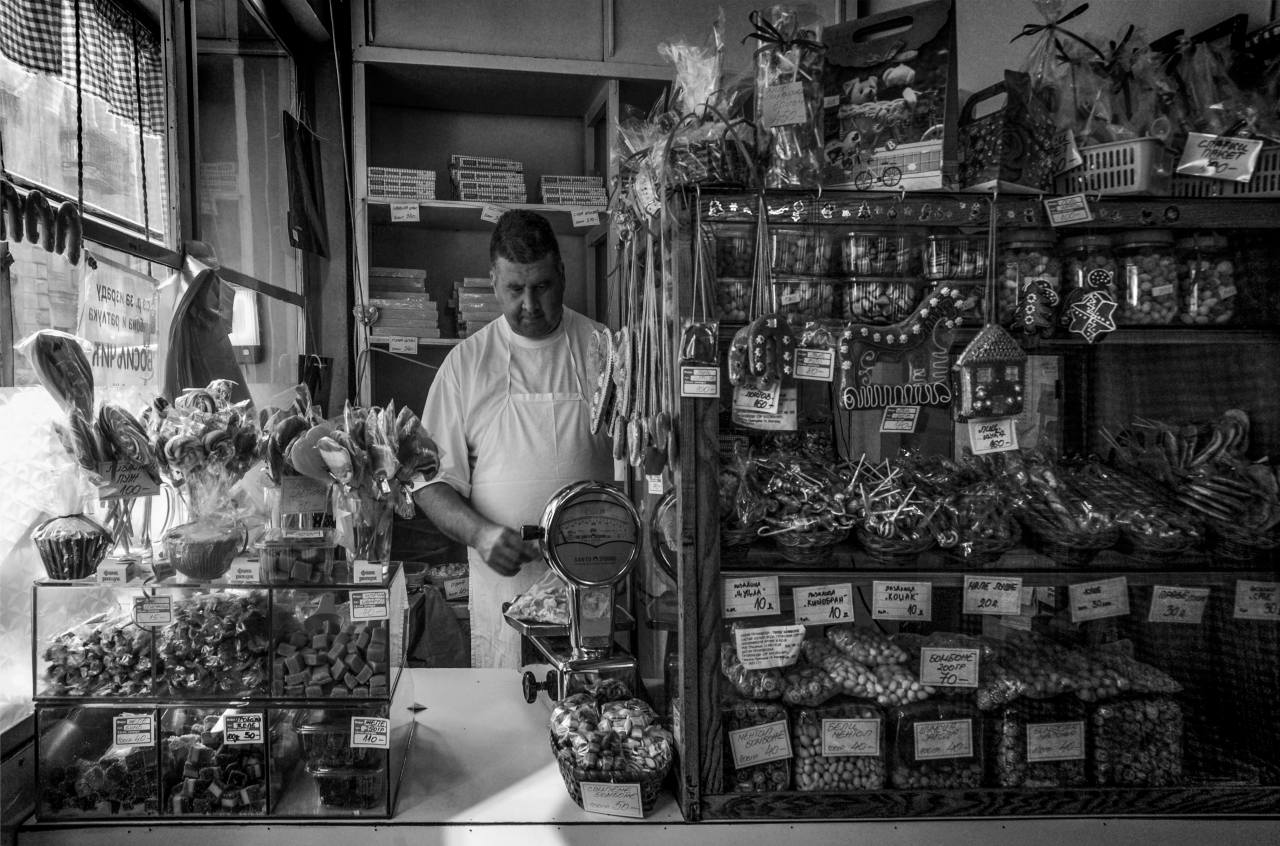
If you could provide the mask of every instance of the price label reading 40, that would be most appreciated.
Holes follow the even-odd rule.
[[[1266,582],[1243,580],[1237,580],[1233,617],[1239,619],[1246,619],[1270,621],[1280,621],[1280,582]]]
[[[904,582],[875,580],[873,583],[872,620],[931,621],[931,608],[932,586],[931,582]]]
[[[774,615],[780,613],[781,607],[777,576],[753,576],[738,578],[725,578],[723,588],[723,616],[727,619],[746,617]]]
[[[149,746],[155,743],[155,724],[152,716],[148,714],[122,714],[114,717],[113,722],[113,735],[114,745],[121,746]]]
[[[246,745],[263,743],[264,737],[264,723],[263,714],[259,713],[229,715],[224,716],[224,743],[231,745]]]
[[[350,748],[368,748],[389,749],[390,737],[390,722],[388,718],[352,716],[351,720],[350,743]]]

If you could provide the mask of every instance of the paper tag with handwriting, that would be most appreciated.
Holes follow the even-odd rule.
[[[710,366],[686,365],[680,367],[681,373],[681,396],[698,398],[709,397],[718,397],[720,393],[720,372],[718,367]]]
[[[960,719],[956,720],[917,722],[913,724],[915,759],[920,760],[973,757],[972,730],[972,719]]]
[[[1157,585],[1153,587],[1148,622],[1155,623],[1173,623],[1197,625],[1201,623],[1210,592],[1210,588],[1192,588]]]
[[[761,670],[785,667],[795,664],[799,656],[801,643],[805,636],[805,626],[775,626],[734,630],[735,645],[739,659],[746,670]]]
[[[117,746],[152,746],[155,741],[155,724],[152,714],[122,714],[113,717],[113,743]]]
[[[1280,621],[1280,582],[1266,582],[1243,580],[1237,580],[1233,617],[1237,619]]]
[[[1065,171],[1078,167],[1083,164],[1083,158],[1080,153],[1072,128],[1064,128],[1055,134],[1049,149],[1050,158],[1052,162],[1051,173],[1057,175]]]
[[[457,600],[469,597],[469,578],[465,577],[444,580],[443,585],[443,591],[446,600]]]
[[[1126,616],[1130,613],[1127,582],[1124,576],[1069,585],[1069,598],[1071,619],[1073,623],[1119,616]]]
[[[393,353],[406,354],[416,354],[418,351],[418,339],[414,336],[391,336],[384,339],[387,341],[389,351]]]
[[[351,718],[350,735],[350,748],[368,748],[389,749],[390,731],[390,720],[386,718],[354,716]]]
[[[804,91],[804,83],[798,81],[772,85],[765,87],[761,96],[761,121],[763,126],[767,128],[797,124],[805,122],[807,118]]]
[[[1031,723],[1026,726],[1026,759],[1028,763],[1050,761],[1081,760],[1085,759],[1085,736],[1084,723],[1080,721],[1049,723]]]
[[[1254,174],[1259,156],[1264,146],[1264,140],[1210,135],[1196,132],[1189,132],[1176,172],[1181,174],[1242,183],[1248,183]]]
[[[829,348],[816,349],[806,348],[798,348],[795,352],[794,374],[796,379],[814,381],[830,382],[834,381],[835,365],[835,351]]]
[[[99,462],[98,469],[99,476],[105,480],[104,484],[97,489],[98,499],[105,501],[153,496],[159,493],[159,484],[140,466],[121,461]]]
[[[597,210],[581,209],[573,209],[571,212],[572,225],[576,228],[593,227],[599,224],[600,220],[600,215]]]
[[[797,429],[798,415],[798,393],[797,386],[791,385],[779,391],[776,414],[751,408],[735,406],[732,411],[733,424],[759,431],[793,431]],[[736,402],[738,388],[734,390]]]
[[[920,661],[920,679],[923,684],[941,687],[966,688],[977,688],[979,679],[979,650],[966,648],[946,648],[922,647]]]
[[[787,721],[784,719],[756,726],[730,731],[729,736],[734,767],[740,769],[750,766],[791,758],[790,734],[787,729]]]
[[[845,719],[829,718],[821,721],[822,753],[824,757],[880,756],[881,752],[881,719]]]
[[[1053,198],[1045,199],[1044,204],[1050,225],[1055,227],[1091,221],[1095,218],[1093,212],[1084,193],[1077,193]]]
[[[258,563],[234,561],[226,575],[226,582],[233,585],[247,585],[256,584],[261,581]]]
[[[872,620],[931,621],[931,600],[932,582],[922,582],[880,581],[873,582]]]
[[[420,222],[420,211],[418,203],[414,202],[392,202],[390,205],[390,214],[392,222]]]
[[[663,478],[661,474],[650,474],[645,477],[647,492],[652,495],[662,495],[664,490]]]
[[[779,599],[778,576],[753,576],[737,578],[725,578],[723,589],[723,616],[728,619],[757,616],[766,616],[780,613],[781,604]]]
[[[385,589],[378,590],[354,591],[350,592],[350,616],[353,621],[386,620],[390,619],[389,610],[389,591]]]
[[[781,388],[776,382],[770,389],[749,388],[742,386],[735,387],[733,399],[733,409],[749,411],[767,414],[774,414],[778,412]]]
[[[881,433],[894,434],[911,433],[915,432],[918,422],[920,411],[920,406],[886,406],[882,415],[879,431]]]
[[[481,213],[481,219],[486,222],[496,223],[507,210],[503,207],[498,205],[486,203],[483,207]]]
[[[612,783],[580,782],[583,809],[589,812],[640,819],[644,817],[640,788],[640,784],[636,782],[624,783]]]
[[[135,623],[141,626],[155,626],[168,625],[173,622],[171,596],[140,596],[134,598],[133,609],[133,618]]]
[[[1021,609],[1022,577],[965,576],[963,598],[963,614],[1018,615]]]
[[[322,512],[328,509],[328,486],[317,480],[306,476],[294,475],[285,475],[281,477],[280,496],[280,508],[282,513]],[[285,530],[286,538],[295,538],[300,536],[289,532],[303,530]],[[324,535],[316,535],[317,539]]]
[[[798,587],[792,590],[795,619],[798,624],[807,625],[825,625],[854,620],[853,592],[851,582],[825,585]]]
[[[260,744],[264,742],[264,715],[260,713],[229,715],[224,716],[224,743],[228,745],[241,745]]]
[[[973,454],[980,455],[1009,451],[1017,451],[1018,443],[1015,416],[993,419],[968,421],[969,437]]]

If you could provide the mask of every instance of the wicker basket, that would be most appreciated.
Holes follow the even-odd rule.
[[[1127,528],[1122,528],[1119,540],[1116,546],[1117,550],[1129,557],[1135,565],[1150,567],[1162,566],[1173,562],[1193,548],[1197,539],[1192,536],[1180,533],[1171,539],[1159,540],[1139,532],[1134,532]]]
[[[849,530],[816,530],[798,530],[781,532],[773,536],[782,554],[787,561],[806,566],[832,565],[832,549],[847,537]]]
[[[1114,526],[1092,533],[1067,531],[1046,515],[1032,509],[1022,513],[1021,518],[1029,545],[1042,554],[1065,566],[1076,567],[1086,567],[1100,551],[1114,546],[1119,539],[1120,529]]]
[[[970,540],[962,540],[953,546],[945,549],[946,558],[953,563],[968,567],[985,567],[994,564],[1006,552],[1014,547],[1020,538],[1020,528],[1015,525],[1009,536],[1003,539],[981,538]]]
[[[919,555],[934,546],[935,540],[931,534],[919,540],[913,541],[895,537],[885,538],[860,526],[856,530],[857,540],[875,564],[884,567],[912,567],[916,565]]]
[[[1249,562],[1280,546],[1280,536],[1274,531],[1262,533],[1255,532],[1230,524],[1214,520],[1210,525],[1212,542],[1211,551],[1217,557],[1232,561]]]
[[[556,755],[558,767],[567,790],[578,806],[583,807],[581,783],[639,784],[642,808],[646,814],[653,809],[660,788],[670,768],[669,762],[658,770],[640,773],[623,771],[607,771],[586,769],[575,765],[572,753],[567,750],[561,750]]]

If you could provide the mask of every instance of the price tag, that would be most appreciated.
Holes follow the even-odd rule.
[[[920,406],[887,406],[884,410],[879,429],[880,433],[896,434],[907,433],[913,433],[916,429],[920,412]]]
[[[171,600],[171,596],[140,596],[134,598],[133,615],[134,622],[141,626],[154,626],[169,625],[173,621]]]
[[[573,209],[571,212],[572,225],[576,228],[593,227],[599,224],[600,220],[600,215],[597,210],[583,209]]]
[[[756,726],[730,731],[731,752],[736,769],[791,758],[792,753],[786,719]]]
[[[759,431],[794,431],[797,427],[798,392],[796,386],[792,385],[780,391],[777,414],[734,407],[732,414],[733,422],[737,425]]]
[[[970,614],[1015,615],[1021,613],[1022,577],[966,576],[964,582],[963,613]]]
[[[681,367],[681,396],[698,398],[703,397],[718,397],[720,393],[720,372],[717,367],[707,366],[686,365]]]
[[[121,585],[128,582],[132,574],[133,565],[129,562],[103,562],[97,567],[96,576],[98,583],[102,585]]]
[[[962,649],[921,647],[921,683],[941,687],[966,688],[977,688],[979,679],[979,649]]]
[[[1236,592],[1233,616],[1237,619],[1247,619],[1271,621],[1280,621],[1280,582],[1267,582],[1238,580],[1236,584]]]
[[[264,716],[260,712],[251,714],[229,714],[224,717],[224,743],[228,745],[243,745],[260,744],[264,742]]]
[[[974,455],[981,455],[1009,451],[1017,451],[1018,443],[1015,416],[985,420],[968,420],[969,438]]]
[[[878,757],[881,753],[881,719],[823,719],[821,723],[822,739],[822,756],[827,757],[869,757]]]
[[[781,608],[777,576],[753,576],[749,577],[725,579],[723,587],[723,616],[727,619],[778,614]]]
[[[389,351],[393,353],[406,354],[416,354],[418,351],[418,339],[413,336],[391,336],[384,338],[388,344]]]
[[[392,202],[390,205],[391,222],[411,222],[415,223],[420,221],[420,212],[419,205],[415,202]]]
[[[235,585],[244,585],[255,584],[260,581],[259,567],[256,563],[235,561],[231,566],[226,575],[226,582]]]
[[[804,84],[800,82],[790,82],[768,86],[763,89],[760,112],[762,124],[767,128],[804,123],[807,119],[804,92]]]
[[[662,495],[664,488],[663,479],[660,474],[645,475],[647,493],[654,495]]]
[[[1259,156],[1264,144],[1263,140],[1219,136],[1189,132],[1176,173],[1227,181],[1248,183],[1254,174]]]
[[[310,540],[323,540],[325,536],[325,530],[321,529],[284,529],[282,535],[285,540],[297,540],[301,541]]]
[[[465,577],[448,579],[443,582],[443,587],[444,595],[446,600],[455,600],[464,599],[469,596],[469,578]]]
[[[818,349],[798,348],[795,352],[794,374],[796,379],[814,381],[830,382],[834,381],[835,361],[835,351],[828,348]]]
[[[496,223],[507,210],[503,207],[498,205],[486,203],[482,208],[481,213],[481,220],[487,222]]]
[[[794,305],[800,302],[804,299],[804,294],[798,290],[784,293],[779,297],[779,305],[786,306]]]
[[[355,591],[350,592],[350,613],[352,621],[377,620],[389,620],[389,591],[385,589],[379,590]]]
[[[1157,585],[1153,587],[1151,605],[1147,622],[1158,623],[1201,624],[1210,592],[1210,588],[1188,588]]]
[[[356,585],[383,584],[383,570],[381,565],[372,563],[365,559],[355,559],[352,563],[353,580]]]
[[[916,582],[884,581],[874,580],[873,585],[872,620],[931,621],[931,582]]]
[[[299,475],[283,475],[281,479],[280,505],[282,513],[322,512],[328,509],[328,486],[316,479]],[[286,530],[285,537],[297,537],[288,533],[291,531],[305,531],[303,530]]]
[[[823,97],[823,108],[825,109],[838,108],[840,104],[840,95],[828,95]]]
[[[152,715],[123,714],[113,717],[113,739],[114,745],[135,747],[153,745],[155,741],[155,723]]]
[[[781,389],[779,384],[775,384],[771,389],[748,388],[740,386],[734,388],[733,409],[769,414],[774,414],[778,413]]]
[[[916,722],[913,726],[915,759],[922,760],[971,757],[973,753],[972,734],[972,721],[968,719],[957,720]]]
[[[1129,605],[1127,582],[1124,576],[1069,585],[1069,596],[1071,619],[1073,623],[1119,616],[1127,616],[1130,610]]]
[[[1085,742],[1084,723],[1080,721],[1049,723],[1031,723],[1026,726],[1026,759],[1028,763],[1048,761],[1081,760],[1085,759]]]
[[[640,819],[644,817],[639,783],[608,783],[580,782],[583,809],[589,812]]]
[[[350,748],[368,748],[389,749],[390,733],[390,720],[386,718],[353,716],[351,719]]]
[[[796,623],[804,625],[825,625],[854,619],[854,608],[852,598],[852,585],[847,583],[801,587],[792,589]]]
[[[1056,175],[1083,165],[1083,158],[1080,153],[1073,131],[1068,128],[1056,132],[1048,152],[1052,160],[1051,173]]]
[[[1045,199],[1044,204],[1050,224],[1055,227],[1092,221],[1095,217],[1084,193],[1078,193],[1059,197]]]
[[[159,492],[159,485],[142,467],[126,462],[99,462],[98,467],[98,475],[106,481],[97,491],[99,499],[105,501],[153,496]]]
[[[734,632],[735,642],[739,660],[747,670],[760,670],[790,666],[796,662],[799,656],[801,643],[805,635],[805,626],[777,626],[746,629],[739,629]]]
[[[1157,298],[1170,296],[1174,294],[1174,286],[1169,284],[1152,287],[1150,293],[1152,297]]]

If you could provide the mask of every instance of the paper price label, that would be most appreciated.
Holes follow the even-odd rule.
[[[285,540],[321,540],[325,537],[325,533],[323,529],[284,529],[282,535]]]
[[[986,420],[970,420],[967,424],[972,451],[976,455],[981,455],[1009,451],[1015,451],[1019,448],[1018,443],[1015,416]]]
[[[410,203],[404,202],[391,202],[390,207],[391,222],[395,223],[400,222],[411,222],[415,223],[420,221],[420,212],[419,205],[415,202]]]
[[[1022,577],[966,576],[964,581],[963,602],[963,614],[1016,615],[1020,613],[1022,593]]]
[[[134,598],[133,611],[133,618],[135,623],[141,626],[153,626],[168,625],[173,622],[171,596],[140,596]]]
[[[241,745],[260,744],[264,742],[264,718],[262,713],[248,714],[228,715],[224,717],[224,743],[230,745]]]
[[[496,223],[507,210],[503,207],[498,205],[486,203],[482,206],[481,215],[482,221]]]
[[[593,227],[599,224],[600,220],[600,215],[598,211],[585,209],[573,209],[571,212],[572,225],[576,228]]]
[[[838,108],[840,104],[840,95],[829,95],[824,97],[823,102],[823,108],[825,109]]]
[[[1079,193],[1044,200],[1044,204],[1050,225],[1055,227],[1086,222],[1093,220],[1094,215],[1085,194]]]
[[[159,493],[159,484],[142,467],[130,463],[118,462],[99,462],[98,473],[106,481],[97,491],[99,499],[105,501],[153,496]]]
[[[920,411],[920,406],[888,406],[884,409],[879,429],[880,433],[894,434],[911,433],[915,432],[918,422]]]
[[[1247,183],[1251,180],[1264,144],[1263,140],[1209,135],[1192,131],[1188,135],[1176,173],[1227,181]]]
[[[778,614],[781,608],[777,576],[752,576],[740,578],[729,578],[724,580],[723,591],[723,616],[727,619]]]
[[[807,118],[804,93],[804,84],[800,82],[791,82],[764,87],[761,102],[761,121],[766,128],[804,123]]]
[[[383,580],[382,565],[372,563],[366,559],[355,559],[352,563],[353,579],[354,583],[360,585],[381,584]]]
[[[778,626],[735,630],[734,635],[738,658],[747,670],[762,670],[789,666],[796,663],[805,634],[805,626]]]
[[[823,719],[821,723],[822,739],[822,755],[829,757],[878,757],[881,753],[881,719]]]
[[[97,567],[96,576],[98,583],[102,585],[121,585],[128,582],[130,574],[131,565],[126,562],[104,562]]]
[[[260,579],[259,566],[253,563],[243,562],[233,562],[226,576],[226,582],[235,585],[246,585],[259,583]]]
[[[1052,163],[1051,172],[1055,175],[1082,165],[1083,161],[1073,131],[1068,128],[1059,131],[1054,137],[1049,150]]]
[[[640,819],[644,817],[639,783],[608,783],[580,782],[583,809],[589,812]]]
[[[114,745],[121,746],[149,746],[155,743],[155,724],[152,715],[121,714],[113,717],[113,737]]]
[[[779,409],[780,396],[781,390],[780,385],[776,384],[769,389],[750,388],[739,386],[734,389],[733,409],[766,414],[776,414]]]
[[[794,373],[796,379],[801,380],[829,382],[834,381],[835,363],[835,351],[830,349],[814,349],[798,348],[795,353],[795,360]]]
[[[916,722],[913,726],[915,759],[920,760],[973,757],[972,722],[969,718],[959,720]]]
[[[730,731],[729,736],[735,768],[740,769],[750,766],[788,759],[793,757],[786,719],[756,726]]]
[[[1129,605],[1127,581],[1124,576],[1069,585],[1069,596],[1071,619],[1073,623],[1119,616],[1127,616],[1130,610]]]
[[[646,489],[649,494],[662,496],[664,489],[663,477],[659,474],[652,474],[645,477],[646,483]]]
[[[1028,763],[1050,761],[1081,760],[1085,759],[1085,740],[1084,723],[1080,721],[1050,723],[1031,723],[1026,726],[1026,758]]]
[[[737,407],[732,410],[732,421],[739,426],[759,431],[793,431],[797,429],[798,389],[793,385],[779,391],[777,414]]]
[[[469,597],[469,579],[461,576],[460,578],[448,579],[443,582],[443,587],[444,595],[446,600],[457,600]]]
[[[350,613],[352,621],[373,620],[389,620],[389,591],[385,589],[379,590],[355,591],[350,592]]]
[[[1233,617],[1237,619],[1246,619],[1272,621],[1280,621],[1280,582],[1266,582],[1243,580],[1237,580]]]
[[[390,737],[390,720],[386,718],[353,716],[351,719],[350,748],[369,748],[388,749]]]
[[[922,647],[920,662],[922,683],[940,687],[967,688],[977,688],[979,679],[979,649],[959,649]]]
[[[823,625],[854,620],[854,611],[851,582],[831,585],[796,587],[792,592],[796,623],[803,625]]]
[[[780,305],[785,306],[795,305],[804,299],[804,295],[801,291],[784,292],[779,298]]]
[[[404,354],[416,354],[418,351],[418,339],[413,336],[391,336],[384,339],[387,341],[389,351],[393,353]]]
[[[873,620],[931,621],[931,582],[904,582],[875,580],[873,584],[872,616]]]
[[[281,478],[281,493],[280,497],[281,509],[283,513],[322,512],[328,509],[328,486],[315,479],[306,476],[286,475]],[[286,530],[286,537],[297,537],[288,533],[302,530]]]
[[[1201,625],[1210,592],[1210,588],[1189,588],[1157,585],[1153,587],[1151,605],[1147,622]]]
[[[718,397],[720,393],[720,372],[717,367],[709,366],[681,366],[681,396],[697,398],[708,397]]]

